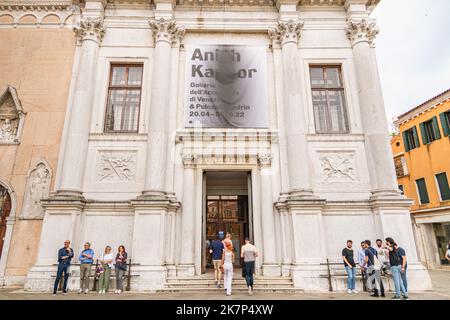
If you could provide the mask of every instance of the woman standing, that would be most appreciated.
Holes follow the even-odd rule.
[[[115,259],[116,265],[115,263],[116,283],[116,289],[114,293],[119,294],[123,292],[123,277],[127,269],[127,254],[123,245],[118,246],[118,252]]]
[[[222,264],[224,271],[224,286],[226,290],[226,294],[227,296],[231,295],[232,287],[233,270],[234,256],[233,247],[231,241],[224,241],[225,245],[224,253],[222,256]]]
[[[110,278],[111,270],[113,265],[112,263],[113,259],[113,255],[111,252],[111,248],[110,246],[106,246],[105,251],[102,255],[100,261],[101,266],[102,264],[103,271],[100,275],[99,282],[99,287],[100,289],[99,294],[104,294],[108,291]]]

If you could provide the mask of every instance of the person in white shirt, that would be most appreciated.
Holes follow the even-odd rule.
[[[245,245],[242,246],[240,256],[244,259],[244,263],[243,267],[245,271],[246,284],[247,284],[249,296],[253,294],[253,275],[255,267],[255,260],[258,255],[257,249],[254,245],[250,243],[250,240],[247,236],[245,239]]]
[[[226,290],[226,294],[227,296],[231,295],[232,289],[233,268],[233,264],[235,259],[233,247],[231,241],[224,241],[225,245],[224,254],[223,252],[222,259],[222,264],[224,272],[224,287]]]
[[[446,252],[445,257],[450,263],[450,240],[449,243],[447,247],[447,251]]]
[[[383,243],[384,242],[380,239],[377,239],[376,242],[376,247],[375,249],[377,250],[378,256],[379,261],[382,263],[382,271],[386,272],[387,267],[389,264],[389,252]]]
[[[111,248],[110,246],[106,246],[105,250],[101,257],[100,261],[101,267],[102,265],[103,270],[100,275],[99,280],[99,290],[100,288],[99,294],[104,294],[108,291],[109,285],[110,280],[111,270],[113,267],[113,260],[114,258],[112,253],[111,252]]]

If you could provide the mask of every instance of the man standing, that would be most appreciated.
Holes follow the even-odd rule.
[[[381,265],[377,259],[377,252],[371,245],[371,240],[365,240],[365,261],[367,268],[366,272],[368,277],[367,284],[369,290],[373,290],[373,294],[370,295],[373,297],[379,297],[381,277],[380,271]],[[384,287],[381,296],[384,297]],[[373,289],[373,284],[375,281],[375,289]]]
[[[358,261],[360,266],[362,278],[363,286],[363,291],[366,292],[367,292],[366,282],[367,278],[366,276],[365,259],[365,248],[364,250],[365,245],[364,241],[362,242],[361,243],[361,249],[358,253]]]
[[[89,291],[89,285],[91,268],[92,262],[93,264],[94,251],[90,248],[91,244],[87,241],[84,245],[84,250],[80,253],[79,257],[80,265],[80,288],[78,293],[80,294],[84,292],[86,295]]]
[[[404,250],[398,246],[392,238],[389,237],[385,239],[386,241],[387,248],[389,251],[390,268],[392,273],[393,278],[395,287],[395,294],[393,299],[400,299],[402,294],[404,299],[408,299],[408,293],[401,275],[403,274],[406,281],[406,254]]]
[[[389,257],[388,259],[389,252],[383,244],[383,242],[381,239],[377,239],[376,241],[376,245],[377,245],[375,249],[377,250],[378,256],[379,261],[381,262],[383,266],[381,270],[386,271],[387,267],[389,264]]]
[[[347,247],[342,250],[342,256],[344,264],[348,277],[348,294],[354,293],[358,293],[355,289],[355,285],[356,281],[355,277],[356,273],[356,265],[354,261],[354,253],[352,247],[352,240],[348,240],[347,243]]]
[[[224,248],[223,242],[220,239],[219,235],[216,235],[216,239],[214,240],[210,246],[210,252],[212,255],[212,259],[215,271],[215,280],[217,283],[217,287],[220,288],[221,270],[220,270],[222,263],[222,256]]]
[[[248,289],[249,296],[253,294],[253,277],[255,266],[255,260],[258,255],[256,247],[250,243],[250,240],[247,236],[245,239],[245,245],[242,246],[240,255],[244,260],[244,267],[246,282]]]
[[[55,280],[53,292],[53,296],[55,296],[57,292],[58,285],[64,272],[63,294],[67,294],[67,282],[69,277],[69,273],[70,262],[74,254],[72,248],[70,248],[70,240],[65,240],[63,248],[59,249],[58,254],[58,264],[57,275]]]

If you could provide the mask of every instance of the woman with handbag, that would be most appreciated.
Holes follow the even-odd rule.
[[[118,252],[115,259],[116,265],[115,263],[116,283],[116,288],[115,293],[120,295],[123,291],[123,277],[127,269],[127,254],[123,245],[118,246]]]
[[[101,267],[102,265],[103,272],[101,272],[99,279],[99,294],[104,294],[108,291],[110,279],[111,270],[113,265],[112,263],[113,261],[113,255],[111,252],[111,248],[110,246],[106,246],[105,251],[102,255],[100,261]]]

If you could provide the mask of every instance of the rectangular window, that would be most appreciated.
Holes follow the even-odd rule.
[[[441,125],[443,130],[444,137],[445,136],[450,136],[450,110],[447,111],[440,114]]]
[[[142,88],[142,81],[143,65],[130,64],[132,65],[111,65],[110,77],[108,91],[107,109],[106,113],[105,132],[138,132],[138,126],[141,96]]]
[[[416,180],[416,183],[419,195],[420,203],[421,204],[428,204],[429,202],[429,198],[427,190],[426,183],[424,178]]]
[[[404,186],[402,185],[398,185],[398,189],[399,189],[402,195],[404,195]]]
[[[420,127],[421,131],[422,139],[423,144],[429,144],[432,142],[441,138],[440,133],[438,122],[436,117],[433,117],[431,120],[420,123]]]
[[[448,181],[446,173],[445,172],[436,175],[436,178],[440,194],[441,200],[442,201],[446,201],[450,200],[450,190]]]
[[[349,129],[346,111],[345,102],[344,90],[341,73],[341,68],[338,66],[310,66],[310,72],[312,95],[316,131],[318,133],[348,133]]]
[[[396,157],[394,160],[397,177],[402,177],[408,175],[408,171],[406,163],[405,157],[401,156],[403,157]]]
[[[415,126],[403,132],[403,138],[405,149],[406,153],[407,152],[414,149],[419,147],[420,145],[419,141],[416,127]]]

